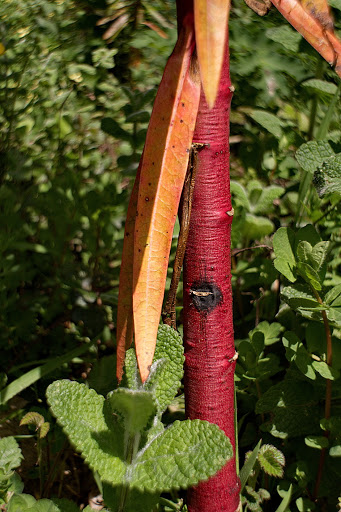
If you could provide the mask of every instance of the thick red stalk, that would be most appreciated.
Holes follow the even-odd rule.
[[[193,143],[208,144],[197,155],[196,179],[190,225],[190,230],[185,257],[184,280],[185,385],[186,411],[188,418],[198,418],[215,423],[224,430],[235,448],[234,407],[234,385],[235,353],[233,331],[230,249],[231,226],[233,215],[229,183],[229,117],[232,94],[229,73],[228,42],[227,42],[221,81],[215,105],[210,111],[202,92]],[[234,457],[216,476],[188,491],[188,507],[190,512],[237,512],[239,505],[239,480],[236,474],[236,462]],[[184,0],[179,10],[180,18],[184,10]]]

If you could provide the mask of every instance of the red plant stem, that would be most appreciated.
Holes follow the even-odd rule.
[[[229,75],[228,42],[227,42],[221,81],[217,99],[214,107],[210,111],[202,91],[193,143],[209,144],[198,153],[195,184],[189,234],[186,251],[184,273],[184,315],[185,361],[185,396],[187,417],[192,419],[197,418],[215,423],[226,433],[235,449],[234,404],[234,371],[236,362],[233,358],[235,354],[233,330],[231,274],[230,238],[233,213],[229,183],[229,116],[232,93]],[[213,477],[188,491],[188,508],[190,512],[236,512],[239,507],[239,480],[236,474],[236,461],[234,457]],[[180,21],[190,3],[182,0],[178,10]],[[205,310],[208,301],[212,306]],[[205,308],[200,310],[201,303]]]

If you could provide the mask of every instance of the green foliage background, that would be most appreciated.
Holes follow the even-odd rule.
[[[24,432],[15,426],[28,410],[38,410],[51,425],[48,442],[41,441],[43,455],[38,468],[24,471],[25,491],[45,499],[57,494],[85,503],[84,491],[79,490],[76,498],[58,490],[59,475],[52,475],[48,459],[59,450],[68,469],[72,450],[48,411],[44,393],[49,383],[62,378],[72,378],[84,383],[104,395],[113,388],[116,308],[125,213],[134,176],[142,149],[156,88],[176,37],[174,1],[126,2],[127,16],[120,29],[110,31],[122,7],[118,1],[70,0],[2,0],[0,7],[0,320],[2,426],[10,419],[16,434]],[[230,23],[231,75],[235,89],[231,119],[231,187],[235,211],[232,240],[236,348],[239,353],[237,372],[238,422],[241,464],[261,438],[284,453],[286,462],[283,479],[261,465],[263,450],[244,490],[244,510],[274,510],[288,495],[293,511],[319,510],[311,500],[322,444],[330,448],[320,489],[320,506],[335,508],[340,494],[340,409],[341,327],[335,311],[329,316],[333,345],[333,385],[332,416],[327,426],[324,417],[325,386],[330,374],[325,369],[326,352],[322,316],[293,301],[293,288],[302,302],[318,291],[333,310],[339,308],[335,287],[341,284],[340,163],[341,144],[339,82],[335,74],[274,9],[261,19],[239,0],[234,1]],[[329,242],[323,272],[290,274],[282,269],[308,263],[293,253],[292,260],[279,264],[273,237],[276,230],[290,227],[294,233],[308,224],[313,225],[319,241]],[[182,395],[164,415],[166,423],[184,416]],[[340,35],[340,2],[332,1],[334,17]],[[313,247],[318,243],[311,233],[301,239]],[[181,331],[181,286],[177,311]],[[11,480],[8,488],[21,492],[19,484]],[[325,429],[330,431],[331,444],[326,444]],[[7,404],[11,382],[10,397],[15,396],[12,407]],[[176,503],[181,494],[166,497]],[[169,510],[169,504],[159,505],[159,510]],[[176,245],[177,227],[174,234],[173,252]]]

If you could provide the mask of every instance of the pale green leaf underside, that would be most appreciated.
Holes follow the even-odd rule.
[[[105,416],[104,397],[82,384],[65,380],[53,382],[47,389],[47,397],[53,413],[74,445],[82,454],[89,466],[98,471],[102,478],[114,484],[122,483],[126,467],[123,461],[123,437],[122,432],[117,423],[114,423],[109,414]]]
[[[130,476],[128,480],[131,486],[141,489],[147,489],[151,491],[157,491],[184,488],[195,485],[201,480],[205,480],[217,472],[233,455],[233,451],[230,441],[218,426],[201,420],[187,420],[182,422],[176,421],[162,434],[157,437],[136,459],[130,470]]]
[[[151,393],[142,389],[140,390],[132,390],[124,388],[119,388],[108,395],[108,399],[113,413],[121,417],[126,431],[130,434],[136,434],[144,430],[151,419],[156,413],[156,407],[154,399]]]
[[[20,466],[22,455],[21,450],[17,442],[14,437],[11,436],[0,439],[0,468],[7,472],[8,472]]]

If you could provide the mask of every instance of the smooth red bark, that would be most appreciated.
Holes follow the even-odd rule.
[[[230,244],[231,225],[233,216],[229,182],[229,117],[232,94],[229,73],[228,46],[227,41],[221,80],[217,98],[213,109],[209,109],[202,91],[193,143],[209,144],[198,153],[195,189],[191,216],[190,231],[185,257],[184,276],[184,315],[185,361],[185,395],[187,416],[192,419],[197,418],[216,423],[230,439],[235,450],[234,405],[234,384],[235,354],[233,330],[231,277]],[[188,491],[188,507],[190,512],[237,512],[239,505],[239,480],[236,474],[236,462],[234,457],[217,475]],[[199,294],[209,292],[207,300],[213,302],[211,309],[200,309],[194,304],[200,302],[205,305],[205,296]],[[178,9],[179,21],[190,6],[190,2],[181,1]],[[214,297],[218,302],[214,307]]]

